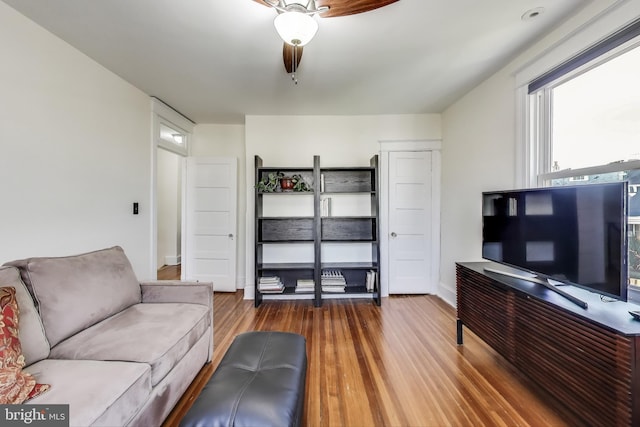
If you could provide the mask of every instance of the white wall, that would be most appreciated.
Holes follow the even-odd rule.
[[[287,167],[313,167],[313,155],[320,155],[321,166],[361,166],[369,164],[369,159],[380,151],[379,141],[424,140],[438,140],[442,138],[440,114],[426,114],[421,115],[349,116],[246,116],[246,180],[244,188],[240,188],[238,197],[245,197],[247,207],[246,232],[246,277],[248,286],[245,290],[245,296],[253,298],[254,268],[253,264],[254,218],[254,155],[260,155],[265,166]]]
[[[117,245],[124,247],[139,278],[148,280],[150,260],[150,102],[147,96],[86,56],[0,2],[0,148],[0,178],[3,202],[0,212],[0,263],[29,256],[61,256]],[[132,215],[132,202],[140,202],[140,215]]]
[[[440,114],[426,115],[347,116],[246,116],[246,145],[248,182],[253,183],[253,163],[254,155],[261,155],[265,165],[288,166],[313,166],[313,155],[321,155],[322,165],[339,166],[368,165],[371,157],[379,152],[379,141],[388,140],[441,139]]]
[[[245,190],[246,186],[245,159],[245,125],[200,124],[195,126],[191,143],[191,155],[197,157],[233,157],[238,159],[237,177],[238,181],[237,214],[237,229],[235,233],[237,243],[236,252],[237,266],[236,283],[238,290],[245,287],[245,263],[246,239],[245,235],[246,201]]]
[[[529,80],[567,59],[640,14],[637,10],[639,2],[628,1],[616,2],[605,0],[591,3],[569,20],[515,59],[509,64],[452,105],[443,113],[442,190],[442,239],[440,295],[455,305],[455,261],[481,261],[481,191],[515,188],[522,179],[522,130],[517,126],[519,122],[516,92],[518,87],[529,82],[523,75],[528,75]],[[607,9],[614,2],[614,7]]]
[[[444,137],[442,155],[441,256],[441,283],[439,294],[452,304],[455,299],[455,262],[481,260],[481,191],[512,188],[514,184],[515,154],[514,137],[515,133],[514,92],[509,74],[502,72],[492,77],[446,111],[443,117]]]
[[[159,268],[165,265],[175,265],[180,263],[181,249],[182,195],[182,157],[176,154],[163,149],[157,149],[157,156],[157,264]]]

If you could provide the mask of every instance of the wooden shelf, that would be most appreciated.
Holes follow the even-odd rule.
[[[281,218],[258,218],[258,223],[257,236],[258,242],[264,243],[273,242],[314,241],[314,218],[293,217],[289,218]]]
[[[377,223],[375,217],[323,217],[322,222],[321,237],[323,241],[368,241],[372,242],[376,240]]]
[[[324,296],[325,295],[342,295],[359,294],[363,294],[372,295],[372,293],[371,292],[367,292],[366,287],[363,285],[353,285],[347,284],[346,288],[344,293],[338,292],[322,292]]]
[[[286,191],[263,192],[257,192],[257,195],[263,196],[266,195],[283,196],[284,195],[288,196],[307,195],[313,195],[315,191],[288,191],[284,190]]]
[[[321,174],[321,191],[324,193],[344,193],[375,192],[377,185],[376,180],[377,170],[373,167],[363,167],[359,168],[322,168],[320,172]]]
[[[256,265],[258,270],[313,270],[316,266],[312,263],[260,263]]]
[[[375,263],[370,263],[348,262],[344,263],[336,262],[337,263],[325,262],[327,263],[322,263],[321,268],[324,269],[342,269],[365,270],[371,270],[369,269],[377,270],[379,264]]]

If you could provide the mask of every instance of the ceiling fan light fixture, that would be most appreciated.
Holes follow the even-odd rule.
[[[276,16],[274,21],[274,25],[280,37],[288,44],[296,46],[303,46],[310,42],[318,30],[318,23],[310,15],[295,11],[287,11]]]

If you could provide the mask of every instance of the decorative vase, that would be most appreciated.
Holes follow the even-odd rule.
[[[280,180],[280,186],[283,192],[284,191],[292,191],[294,186],[293,178],[289,177],[282,177]]]

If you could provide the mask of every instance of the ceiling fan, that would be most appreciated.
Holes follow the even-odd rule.
[[[292,75],[292,79],[297,83],[295,72],[300,64],[303,48],[313,37],[318,29],[318,23],[312,17],[317,14],[323,18],[344,16],[367,12],[396,2],[399,0],[253,0],[259,3],[275,9],[278,13],[274,22],[280,37],[284,40],[283,55],[284,65],[287,72]]]

